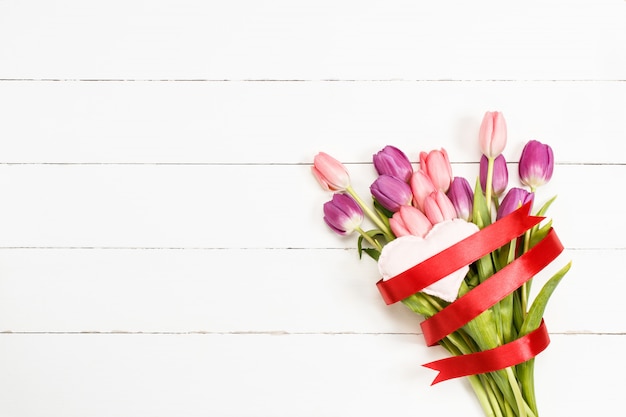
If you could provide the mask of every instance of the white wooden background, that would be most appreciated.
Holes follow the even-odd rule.
[[[623,406],[626,345],[623,189],[626,167],[626,3],[622,0],[513,1],[276,1],[108,0],[0,1],[0,417],[203,416],[301,416],[482,415],[467,382],[458,379],[429,387],[435,373],[419,365],[447,355],[438,348],[425,348],[417,318],[400,305],[384,306],[374,285],[378,278],[373,261],[357,258],[353,240],[334,236],[322,222],[321,205],[331,197],[320,189],[309,172],[313,156],[322,149],[348,164],[358,190],[365,195],[374,176],[370,156],[388,143],[403,148],[415,162],[420,151],[446,147],[456,174],[475,178],[479,153],[476,137],[483,112],[503,110],[509,126],[508,158],[514,178],[520,150],[526,141],[534,138],[553,145],[557,164],[553,179],[537,199],[560,195],[550,212],[566,250],[552,272],[571,259],[574,266],[549,303],[546,319],[553,343],[535,362],[541,416],[616,415]]]

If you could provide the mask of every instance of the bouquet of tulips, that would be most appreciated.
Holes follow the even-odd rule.
[[[545,214],[555,197],[550,198],[539,208],[534,207],[536,190],[551,179],[554,167],[553,151],[550,146],[534,140],[527,142],[519,159],[519,187],[510,187],[507,164],[503,154],[507,140],[507,129],[502,112],[486,112],[478,133],[478,140],[482,153],[479,173],[473,188],[467,179],[453,175],[447,152],[443,149],[420,153],[418,170],[402,150],[388,145],[373,155],[373,165],[378,175],[370,187],[372,200],[368,203],[353,189],[348,171],[342,163],[322,151],[315,156],[312,172],[323,188],[333,193],[331,200],[323,205],[324,222],[339,235],[358,234],[357,245],[359,256],[365,253],[376,260],[381,278],[377,286],[386,304],[401,302],[422,317],[422,332],[428,345],[440,345],[450,353],[450,357],[423,365],[439,372],[433,383],[459,377],[467,377],[487,417],[538,417],[534,385],[534,357],[547,347],[550,340],[542,317],[550,296],[570,267],[570,262],[548,280],[533,298],[529,296],[533,277],[562,253],[563,247]],[[366,215],[374,226],[369,230],[363,230]]]

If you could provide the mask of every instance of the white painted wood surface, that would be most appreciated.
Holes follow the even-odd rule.
[[[553,344],[537,358],[537,384],[541,416],[612,415],[621,408],[622,384],[613,382],[626,372],[622,353],[626,348],[624,257],[626,230],[620,184],[626,176],[626,2],[618,0],[494,2],[449,0],[437,2],[137,1],[80,2],[75,0],[18,2],[0,1],[0,409],[0,417],[73,416],[279,416],[482,415],[467,382],[458,379],[430,387],[434,372],[419,365],[446,355],[441,349],[424,347],[417,317],[401,306],[384,306],[375,287],[376,267],[369,259],[358,260],[353,241],[333,235],[321,221],[321,206],[328,198],[309,173],[313,155],[322,149],[347,163],[357,188],[364,195],[373,176],[370,156],[388,143],[404,149],[415,162],[420,151],[446,147],[456,175],[476,176],[479,152],[475,137],[484,111],[503,110],[509,126],[508,158],[513,175],[523,143],[534,138],[553,145],[557,164],[553,181],[541,191],[540,200],[559,195],[550,212],[566,250],[550,271],[572,259],[574,266],[552,298],[545,316]]]

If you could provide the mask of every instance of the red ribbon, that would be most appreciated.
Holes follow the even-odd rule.
[[[547,347],[550,342],[549,336],[545,324],[542,319],[541,325],[537,329],[530,333],[509,343],[503,345],[493,349],[459,356],[455,356],[425,364],[422,366],[439,371],[439,373],[431,385],[450,379],[460,377],[485,373],[495,371],[519,364],[531,359],[539,354]]]
[[[544,217],[529,216],[531,204],[527,203],[515,211],[487,227],[405,271],[385,281],[381,280],[376,284],[386,304],[392,304],[419,292],[433,283],[459,269],[474,262],[483,256],[511,241],[542,221]]]
[[[529,215],[531,204],[527,203],[514,212],[461,241],[386,281],[378,281],[377,286],[385,302],[391,304],[417,293],[440,279],[488,254],[498,248],[522,235],[525,231],[540,223],[543,218]],[[549,264],[564,250],[554,230],[550,229],[547,235],[538,244],[476,287],[421,324],[427,346],[435,345],[440,340],[458,329],[517,289]],[[440,372],[432,384],[453,378],[490,372],[522,363],[536,356],[549,345],[549,336],[543,320],[540,327],[528,334],[509,343],[490,350],[464,355],[460,355],[423,365]]]
[[[420,323],[428,346],[435,345],[438,341],[461,327],[477,316],[503,299],[530,279],[549,264],[563,251],[563,246],[552,228],[544,239],[523,255],[506,266],[482,283],[430,318]]]

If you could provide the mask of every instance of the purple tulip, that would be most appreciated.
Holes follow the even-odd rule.
[[[534,200],[534,193],[533,193],[521,188],[514,187],[510,189],[503,199],[498,209],[496,219],[498,220],[502,218],[516,210],[521,206],[525,204]]]
[[[412,194],[410,186],[404,181],[389,175],[380,175],[369,188],[374,197],[383,207],[392,212],[397,212],[402,205],[410,205],[412,200]]]
[[[505,191],[508,185],[508,170],[505,157],[501,154],[494,159],[494,163],[492,177],[492,188],[494,195],[499,196]],[[488,159],[484,154],[480,161],[480,181],[483,192],[486,192],[486,182],[488,167]]]
[[[460,177],[454,177],[448,190],[447,195],[454,207],[459,218],[461,218],[467,221],[471,221],[473,208],[473,198],[474,198],[472,189],[467,179]]]
[[[552,177],[554,166],[554,161],[553,152],[550,146],[541,143],[535,140],[531,140],[525,146],[522,152],[519,163],[519,173],[521,181],[533,190],[537,187],[546,184]]]
[[[373,160],[374,166],[379,175],[389,175],[400,179],[406,182],[410,180],[413,170],[411,163],[407,156],[398,148],[388,145],[373,156]]]
[[[363,220],[363,212],[361,208],[353,198],[346,194],[335,193],[331,200],[324,204],[323,208],[324,214],[324,220],[330,228],[340,235],[344,235],[349,234],[359,228]]]

